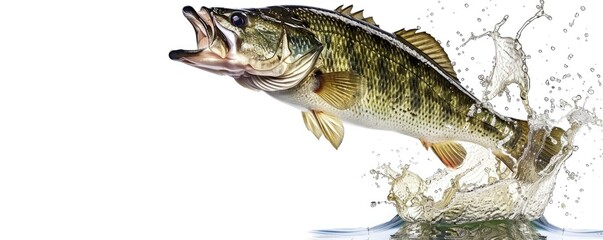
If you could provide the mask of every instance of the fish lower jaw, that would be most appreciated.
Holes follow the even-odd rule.
[[[224,58],[207,48],[206,49],[190,50],[175,50],[170,52],[169,55],[170,59],[182,62],[188,65],[210,72],[220,75],[227,75],[233,77],[239,77],[245,74],[248,67],[247,65],[241,63],[239,59],[230,58],[228,57]]]

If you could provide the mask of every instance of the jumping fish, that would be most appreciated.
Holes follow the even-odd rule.
[[[382,30],[371,17],[363,17],[363,11],[352,12],[352,6],[345,7],[341,6],[334,11],[302,6],[278,6],[248,9],[202,8],[198,11],[187,5],[183,10],[184,15],[191,23],[196,33],[197,50],[174,50],[169,53],[170,58],[215,74],[231,76],[241,85],[250,89],[262,91],[277,99],[302,109],[302,119],[308,130],[318,138],[324,135],[335,148],[339,148],[344,136],[343,121],[369,128],[394,131],[419,139],[425,149],[431,149],[448,168],[455,168],[462,164],[468,152],[458,141],[470,142],[487,148],[510,169],[514,169],[528,144],[529,125],[527,121],[504,117],[485,106],[462,86],[445,51],[430,34],[413,29],[404,29],[391,33]],[[539,165],[546,165],[560,150],[564,130],[554,127],[546,138],[538,155]]]

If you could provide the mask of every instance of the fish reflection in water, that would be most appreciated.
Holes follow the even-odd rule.
[[[523,239],[545,239],[549,240],[560,239],[603,239],[603,231],[579,230],[567,230],[550,224],[544,217],[533,221],[500,220],[494,221],[477,222],[457,225],[449,224],[413,223],[405,222],[397,216],[387,222],[370,228],[357,228],[322,230],[318,230],[313,232],[315,239],[362,239],[379,240],[426,239]]]

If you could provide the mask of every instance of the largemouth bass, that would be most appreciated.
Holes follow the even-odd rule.
[[[394,131],[419,139],[426,149],[432,149],[435,154],[447,167],[454,168],[460,166],[468,153],[458,141],[470,142],[490,149],[497,159],[513,170],[528,144],[529,125],[526,121],[503,117],[484,105],[460,85],[446,52],[430,34],[413,29],[403,29],[391,34],[379,28],[372,17],[364,17],[362,11],[352,12],[352,7],[339,7],[334,11],[302,6],[277,6],[253,9],[202,8],[198,11],[188,6],[182,10],[196,32],[197,50],[176,50],[169,53],[170,58],[215,74],[231,76],[241,85],[250,89],[262,91],[277,99],[302,109],[302,118],[306,128],[318,138],[325,136],[335,148],[339,148],[344,136],[343,121],[369,128]],[[541,150],[537,153],[540,167],[546,166],[552,157],[560,151],[563,129],[553,127],[543,140]]]

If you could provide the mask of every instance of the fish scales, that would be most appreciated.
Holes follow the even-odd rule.
[[[197,32],[197,50],[177,50],[170,52],[170,58],[213,73],[231,76],[241,85],[250,89],[263,91],[275,98],[301,109],[304,125],[317,138],[323,136],[336,148],[340,147],[344,134],[343,121],[369,128],[394,131],[419,139],[426,149],[431,149],[446,166],[454,168],[462,164],[467,152],[457,141],[471,142],[490,149],[497,159],[513,170],[517,160],[523,153],[527,145],[529,127],[526,121],[503,117],[484,105],[462,87],[446,54],[439,44],[431,35],[412,29],[388,33],[379,28],[371,18],[365,18],[361,11],[352,13],[351,7],[340,7],[333,11],[310,7],[296,6],[273,6],[273,7],[249,9],[203,8],[198,11],[186,6],[182,11]],[[561,128],[553,128],[550,135],[542,143],[542,151],[538,157],[546,164],[561,149],[560,138],[564,132]]]
[[[292,7],[291,12],[307,23],[310,31],[314,32],[321,42],[325,43],[321,57],[323,64],[317,67],[325,72],[355,71],[366,78],[368,91],[364,98],[354,106],[346,111],[354,120],[363,121],[366,116],[374,116],[382,122],[375,121],[373,126],[386,129],[395,128],[406,134],[419,137],[425,132],[433,134],[433,141],[458,139],[460,130],[466,138],[458,140],[476,141],[476,132],[484,139],[477,140],[492,146],[497,141],[506,137],[504,131],[492,130],[506,127],[510,128],[515,124],[482,110],[483,114],[476,114],[472,117],[466,116],[470,108],[477,103],[474,99],[461,92],[444,77],[431,67],[407,52],[379,36],[370,33],[363,29],[352,26],[347,22],[328,16],[329,12],[317,14],[320,10]],[[490,118],[497,118],[498,126],[489,126]],[[277,98],[292,94],[288,91],[287,93],[273,93]],[[467,119],[478,129],[471,128],[466,129]],[[301,87],[292,90],[307,91]],[[348,21],[358,21],[349,18]]]

